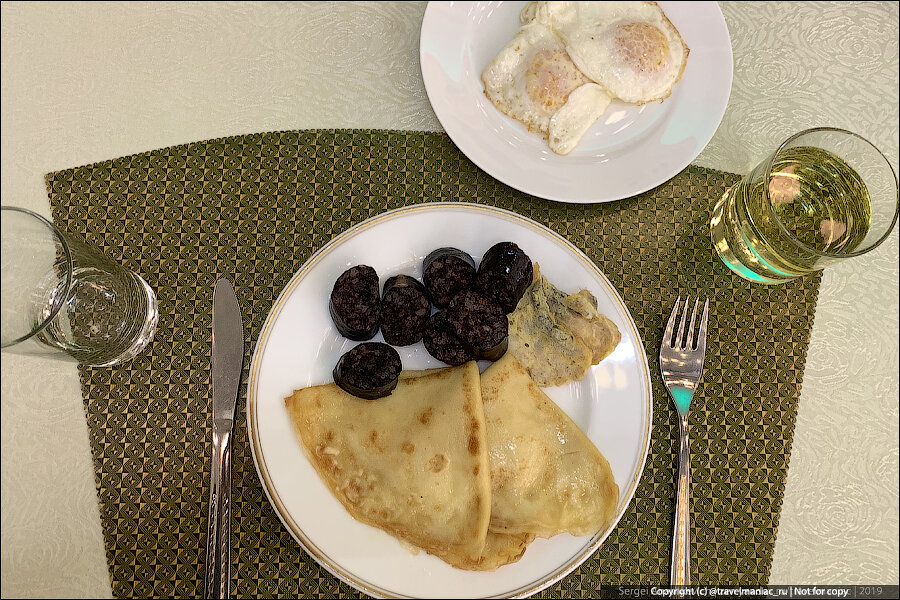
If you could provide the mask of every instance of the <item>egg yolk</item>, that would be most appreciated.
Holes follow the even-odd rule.
[[[615,34],[615,44],[617,53],[621,60],[636,72],[656,72],[663,68],[668,61],[669,51],[667,40],[663,32],[650,24],[638,22],[634,22],[617,26]]]
[[[578,69],[564,50],[558,49],[543,50],[535,54],[525,73],[527,93],[532,100],[548,112],[555,112],[565,104],[568,97],[571,92],[585,83],[585,77]]]

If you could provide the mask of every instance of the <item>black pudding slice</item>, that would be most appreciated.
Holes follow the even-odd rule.
[[[519,246],[512,242],[501,242],[491,247],[484,255],[478,269],[475,282],[475,287],[486,296],[498,304],[506,314],[512,312],[528,287],[532,283],[533,271],[532,261],[528,256]]]
[[[472,286],[475,280],[476,272],[475,262],[470,255],[458,249],[450,247],[444,247],[433,251],[423,260],[423,278],[428,295],[435,306],[439,308],[445,308],[457,293]]]
[[[389,345],[379,342],[367,342],[356,346],[342,356],[333,370],[334,379],[337,385],[352,395],[366,399],[376,399],[389,395],[397,385],[402,366],[400,357],[397,351]]]
[[[385,341],[389,344],[396,346],[407,346],[422,340],[426,323],[431,311],[431,303],[427,296],[425,288],[422,283],[415,279],[406,275],[398,275],[388,279],[384,286],[381,309],[381,330]]]
[[[445,312],[452,331],[475,356],[479,360],[497,360],[506,352],[508,343],[508,320],[502,308],[493,301],[477,291],[469,289],[463,291],[456,295]]]
[[[424,334],[424,346],[431,356],[451,366],[456,366],[475,359],[474,353],[456,336],[447,320],[444,312],[438,312],[428,318]]]
[[[335,283],[330,296],[329,309],[332,318],[339,332],[344,336],[352,340],[359,341],[371,339],[378,331],[380,323],[380,295],[378,275],[372,267],[365,265],[356,265],[340,275]]]

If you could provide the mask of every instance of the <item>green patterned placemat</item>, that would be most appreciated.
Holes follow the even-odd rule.
[[[643,477],[626,514],[600,550],[572,574],[539,595],[543,597],[584,597],[601,584],[656,584],[668,582],[675,472],[676,420],[659,376],[657,359],[662,323],[678,294],[711,297],[710,333],[703,382],[691,408],[693,583],[760,585],[768,580],[802,376],[819,283],[818,275],[775,287],[754,285],[731,274],[715,255],[708,236],[709,208],[736,176],[692,166],[657,188],[633,198],[601,205],[569,205],[541,200],[505,187],[475,167],[443,134],[389,131],[327,130],[256,134],[189,144],[48,174],[47,182],[55,222],[141,274],[157,292],[160,312],[159,329],[149,350],[128,364],[111,368],[80,368],[113,594],[117,597],[198,597],[202,595],[209,477],[211,299],[217,277],[231,277],[244,313],[247,344],[240,407],[245,397],[250,356],[265,317],[285,284],[313,252],[346,228],[390,208],[430,201],[471,201],[512,209],[552,228],[585,252],[604,272],[623,297],[638,326],[650,360],[654,400],[652,442]],[[236,597],[355,597],[359,594],[318,566],[288,534],[264,496],[250,452],[245,414],[240,410],[234,440],[232,591]]]

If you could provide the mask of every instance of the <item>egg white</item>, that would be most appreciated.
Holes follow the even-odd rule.
[[[512,39],[487,66],[482,74],[485,93],[499,110],[525,124],[529,130],[547,135],[551,117],[565,102],[570,92],[587,81],[566,52],[561,40],[548,28],[538,23],[533,23],[521,28]]]
[[[548,144],[553,152],[560,155],[567,155],[575,148],[592,124],[597,121],[606,110],[612,100],[612,96],[600,85],[592,83],[585,83],[570,94],[565,105],[552,116],[549,125]]]
[[[530,131],[538,133],[549,139],[551,150],[559,154],[567,154],[574,148],[587,130],[605,110],[612,98],[602,89],[589,81],[570,58],[561,40],[552,30],[540,23],[535,22],[523,26],[512,39],[487,66],[482,73],[485,94],[501,112],[523,123]]]
[[[526,6],[519,18],[532,24],[540,23],[552,29],[562,40],[573,61],[588,78],[604,87],[615,97],[629,103],[642,104],[668,97],[684,71],[689,51],[678,31],[655,2],[539,2]]]

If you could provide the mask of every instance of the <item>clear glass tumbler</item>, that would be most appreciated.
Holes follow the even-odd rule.
[[[72,235],[61,231],[45,218],[27,209],[2,206],[2,231],[2,305],[2,349],[21,353],[48,354],[72,358],[80,363],[93,366],[110,366],[132,359],[146,348],[152,339],[157,325],[158,313],[155,293],[143,279]]]
[[[805,275],[841,260],[862,255],[878,246],[888,235],[898,219],[898,190],[897,177],[888,161],[876,147],[863,138],[848,131],[832,128],[817,128],[800,132],[786,140],[748,175],[726,192],[713,209],[711,220],[711,235],[713,244],[723,262],[737,274],[756,283],[777,284]]]

